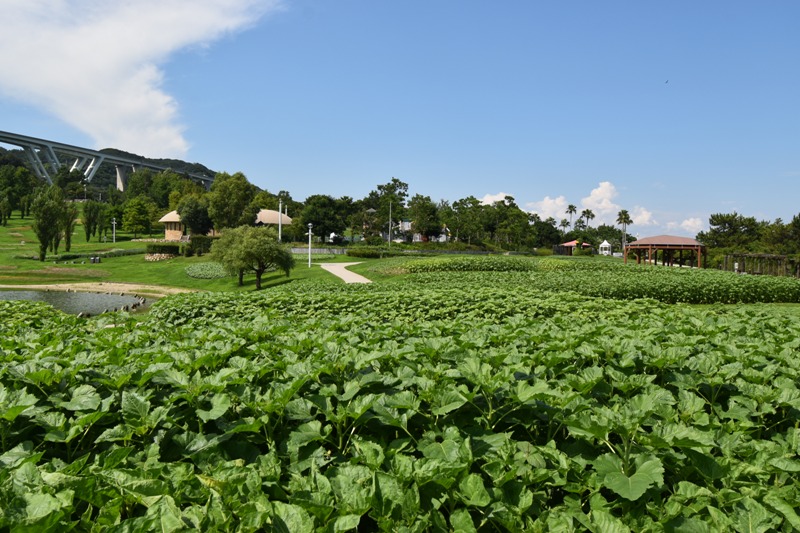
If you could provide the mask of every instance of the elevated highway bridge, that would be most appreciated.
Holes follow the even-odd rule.
[[[71,170],[78,170],[82,172],[87,182],[91,182],[102,164],[114,164],[116,171],[116,184],[118,189],[124,191],[126,186],[128,171],[136,172],[140,167],[158,171],[170,170],[168,166],[153,164],[146,161],[131,159],[108,154],[95,150],[9,132],[0,131],[0,143],[21,147],[36,176],[52,185],[52,177],[59,168],[71,164]],[[201,183],[208,189],[215,178],[211,176],[197,174],[187,174],[191,178]]]

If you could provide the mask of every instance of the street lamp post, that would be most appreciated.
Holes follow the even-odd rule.
[[[116,221],[115,217],[113,218],[112,219],[112,242],[115,243],[115,239]]]
[[[278,220],[278,230],[279,242],[282,242],[282,199],[279,199]]]
[[[312,233],[312,223],[308,223],[308,268],[311,268],[311,253]]]

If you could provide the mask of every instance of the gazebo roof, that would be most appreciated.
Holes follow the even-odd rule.
[[[181,222],[180,216],[177,211],[178,210],[173,210],[163,216],[158,222],[164,223],[169,222]]]
[[[630,247],[703,247],[704,245],[695,239],[684,237],[665,235],[656,236],[643,238],[627,244]]]
[[[272,224],[277,225],[279,222],[279,217],[282,225],[292,225],[292,218],[275,210],[261,209],[258,213],[256,219],[256,224]]]

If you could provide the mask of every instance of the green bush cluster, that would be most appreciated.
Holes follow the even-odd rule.
[[[218,279],[230,276],[223,266],[223,265],[217,262],[206,262],[202,263],[195,263],[188,266],[185,269],[186,274],[190,277],[198,279]]]
[[[410,261],[405,264],[406,270],[411,273],[436,272],[510,272],[531,271],[536,268],[536,263],[530,258],[511,256],[457,256],[455,257],[439,257]]]
[[[177,256],[181,254],[181,246],[178,244],[149,243],[146,246],[146,254],[161,254],[172,255]]]
[[[189,242],[183,245],[183,255],[187,257],[195,256],[201,256],[210,252],[213,242],[219,237],[215,237],[203,235],[190,235]]]
[[[355,246],[347,249],[347,255],[351,257],[360,258],[368,258],[372,259],[402,256],[406,254],[401,250],[393,250],[389,248],[377,246],[378,247],[366,246]]]

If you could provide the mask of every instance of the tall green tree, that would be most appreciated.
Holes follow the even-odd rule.
[[[150,169],[143,168],[129,174],[125,188],[125,198],[132,199],[141,196],[149,196],[153,182],[154,174]]]
[[[282,270],[288,277],[295,264],[295,260],[289,248],[279,243],[275,229],[264,227],[242,226],[226,230],[212,246],[211,255],[214,260],[220,262],[228,271],[238,274],[239,285],[243,285],[243,276],[245,271],[254,271],[256,278],[256,291],[261,289],[262,277],[264,273],[274,270]]]
[[[438,215],[438,207],[429,196],[424,196],[417,194],[411,198],[408,204],[408,216],[411,220],[411,227],[413,232],[421,234],[425,240],[438,236],[441,232],[442,225]]]
[[[623,209],[618,212],[616,223],[622,226],[622,243],[623,249],[627,242],[626,234],[627,226],[633,223],[633,221],[628,211]]]
[[[337,201],[329,195],[312,195],[307,198],[300,217],[300,226],[307,227],[310,222],[313,226],[313,234],[322,236],[325,240],[332,234],[342,234],[346,227],[346,223]]]
[[[76,169],[72,170],[65,166],[60,166],[57,170],[54,176],[54,184],[60,187],[64,194],[65,198],[82,198],[84,194],[85,177],[81,171]]]
[[[447,223],[451,233],[457,241],[465,241],[469,244],[480,238],[480,234],[482,227],[482,207],[480,201],[472,195],[467,197],[453,202],[452,207],[453,212],[452,219]]]
[[[90,238],[96,235],[101,222],[101,212],[106,209],[106,204],[93,200],[89,200],[83,203],[83,213],[82,220],[86,241],[89,242]]]
[[[177,211],[180,216],[181,221],[188,229],[191,235],[205,235],[209,233],[214,226],[209,215],[208,205],[206,197],[196,194],[189,194],[182,198],[177,207]]]
[[[5,164],[0,166],[0,191],[2,195],[7,197],[10,203],[12,211],[18,209],[22,219],[26,216],[35,190],[43,185],[26,167]]]
[[[12,211],[11,202],[8,195],[5,191],[0,190],[0,224],[6,226],[8,220],[11,216]]]
[[[581,218],[585,220],[586,227],[589,227],[589,222],[595,218],[595,215],[592,210],[587,208],[582,211],[581,212]]]
[[[362,201],[367,210],[371,209],[375,211],[372,216],[375,225],[379,233],[388,233],[390,217],[394,226],[405,217],[406,201],[408,197],[408,184],[394,177],[388,183],[377,186],[376,190],[371,191],[369,195]]]
[[[55,184],[46,188],[42,188],[32,201],[31,210],[33,217],[32,228],[39,241],[39,260],[44,262],[48,249],[59,234],[61,230],[60,226],[61,214],[64,207],[64,201],[62,189]]]
[[[65,250],[67,252],[71,251],[72,236],[80,211],[77,204],[71,201],[64,203],[60,219],[60,227],[63,233],[64,238]]]
[[[177,191],[181,191],[185,178],[179,174],[171,170],[165,170],[154,174],[150,187],[147,193],[160,209],[165,209],[169,207],[170,194]]]
[[[566,214],[570,216],[569,221],[570,226],[572,226],[572,223],[573,215],[577,213],[577,207],[573,204],[569,204],[566,210]]]
[[[753,217],[746,217],[734,211],[733,213],[714,213],[709,218],[709,230],[698,233],[696,239],[711,248],[734,248],[740,251],[750,251],[757,248],[756,244],[760,238],[760,233],[765,224],[758,221]]]
[[[155,203],[147,196],[141,195],[127,201],[124,207],[122,219],[122,225],[128,231],[134,233],[134,239],[140,234],[150,233],[157,209]]]
[[[231,228],[243,225],[254,225],[259,208],[253,201],[257,192],[256,187],[249,182],[244,174],[238,172],[232,175],[225,173],[217,174],[208,195],[208,211],[215,228],[219,231],[225,228]]]
[[[570,221],[565,218],[560,220],[559,227],[560,227],[562,232],[562,236],[567,234],[566,233],[566,229],[570,227],[571,223]]]
[[[561,243],[561,234],[554,223],[554,219],[549,218],[544,221],[536,221],[532,224],[533,240],[533,246],[539,248],[548,248]]]

